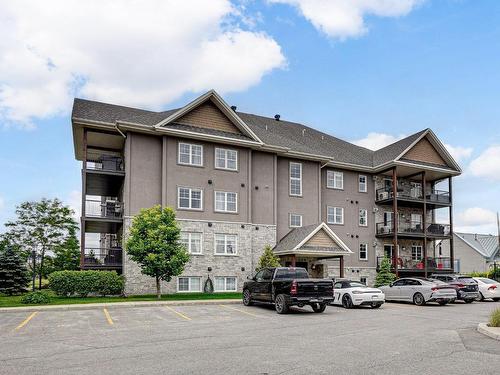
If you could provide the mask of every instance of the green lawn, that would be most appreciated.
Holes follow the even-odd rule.
[[[123,297],[88,297],[84,298],[76,297],[57,297],[50,291],[46,291],[52,296],[49,305],[76,304],[99,303],[127,302],[142,301],[156,301],[157,299],[156,295],[142,295]],[[213,293],[209,294],[203,293],[179,293],[177,294],[172,294],[162,295],[162,301],[202,300],[219,299],[241,299],[241,293]],[[35,306],[21,303],[22,296],[10,296],[0,295],[0,307]]]

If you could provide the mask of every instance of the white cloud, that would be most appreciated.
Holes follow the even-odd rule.
[[[0,1],[0,104],[0,120],[29,126],[33,118],[45,118],[66,112],[70,109],[72,98],[75,94],[98,100],[157,109],[188,92],[199,92],[214,88],[223,93],[243,90],[258,83],[266,73],[285,66],[286,62],[278,43],[263,32],[244,30],[238,25],[248,23],[240,8],[233,7],[229,0],[146,0],[142,1],[126,0],[118,2],[111,0],[49,0],[45,1],[19,0],[15,1]]]
[[[491,146],[485,150],[476,158],[471,161],[468,172],[474,176],[481,177],[485,177],[491,179],[500,180],[500,146]]]
[[[497,232],[497,224],[496,213],[490,210],[479,207],[472,207],[458,213],[454,230],[457,232],[484,233],[493,234]]]
[[[79,223],[80,223],[81,212],[82,202],[82,198],[81,191],[77,190],[72,190],[68,195],[64,203],[68,205],[74,212],[73,218]]]
[[[332,38],[338,38],[342,40],[351,37],[357,37],[366,33],[368,29],[365,23],[366,16],[394,17],[405,16],[425,0],[268,0],[272,3],[283,3],[295,6],[304,17],[314,25],[314,27]]]
[[[5,202],[3,198],[2,197],[1,195],[0,198],[0,212],[3,211],[3,210],[5,206]]]
[[[382,133],[370,132],[365,138],[354,140],[351,142],[357,145],[373,150],[377,150],[395,142],[405,137],[405,135],[401,135],[395,136],[387,134]]]
[[[471,156],[473,149],[473,148],[457,146],[453,146],[448,144],[444,144],[444,145],[453,158],[457,161],[461,161],[467,159]]]

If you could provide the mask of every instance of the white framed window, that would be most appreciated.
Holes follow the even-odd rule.
[[[292,227],[302,227],[302,215],[296,214],[292,214],[292,212],[289,216],[289,226]]]
[[[368,248],[367,244],[359,244],[359,259],[362,260],[368,260]]]
[[[179,142],[178,147],[178,162],[179,164],[195,166],[203,166],[203,146],[201,145],[185,143]]]
[[[215,191],[215,212],[228,212],[237,213],[237,193],[233,192],[227,192]]]
[[[343,184],[344,180],[344,174],[343,172],[328,170],[327,173],[327,188],[337,189],[342,190],[344,186]]]
[[[290,183],[290,187],[289,192],[291,196],[302,196],[302,164],[300,163],[294,162],[290,162],[289,167]]]
[[[215,169],[225,169],[229,170],[236,171],[238,167],[238,151],[236,150],[220,148],[215,148]]]
[[[364,226],[364,227],[368,226],[368,213],[367,209],[359,209],[359,226]]]
[[[327,222],[330,224],[344,224],[344,208],[340,207],[332,207],[328,206],[327,209]]]
[[[365,175],[359,175],[358,178],[358,188],[359,192],[367,192],[367,176]]]
[[[215,277],[214,280],[214,291],[217,292],[226,292],[237,291],[237,278],[233,276],[229,276],[231,277]]]
[[[203,204],[202,206],[203,193],[201,189],[186,187],[178,187],[178,209],[202,210]]]
[[[190,254],[202,254],[202,233],[196,232],[181,232],[180,239],[180,241],[185,247]]]
[[[237,235],[233,234],[215,234],[215,247],[214,245],[216,255],[237,255]]]
[[[414,229],[418,229],[422,230],[423,228],[422,219],[422,215],[417,213],[412,213],[411,216],[411,228]]]
[[[421,245],[412,245],[412,260],[419,261],[423,258],[423,249]]]
[[[177,280],[177,291],[180,292],[201,292],[201,277],[178,277]]]

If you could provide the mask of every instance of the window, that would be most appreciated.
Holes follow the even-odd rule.
[[[201,277],[178,277],[178,292],[201,292]]]
[[[418,245],[413,245],[412,248],[412,260],[420,261],[422,259],[423,255],[422,246]]]
[[[384,244],[384,257],[386,257],[392,259],[393,255],[393,247],[395,247],[391,244]],[[399,249],[399,244],[398,247]]]
[[[237,255],[237,235],[229,234],[215,234],[215,254],[220,255]]]
[[[290,162],[290,195],[295,196],[301,196],[302,194],[302,163]]]
[[[367,192],[367,176],[365,175],[359,175],[358,180],[359,193],[360,192]]]
[[[327,173],[327,188],[339,189],[343,189],[343,180],[344,175],[343,172],[334,171],[328,170]]]
[[[178,187],[178,208],[183,209],[202,210],[202,190],[193,188],[183,187]]]
[[[362,260],[368,260],[367,244],[360,244],[359,247],[359,259]]]
[[[344,224],[344,209],[340,207],[327,207],[327,222],[330,224]]]
[[[178,163],[180,164],[196,166],[203,166],[203,146],[199,145],[183,143],[179,143],[178,152],[179,152],[178,157]]]
[[[289,225],[291,227],[302,227],[302,215],[294,214],[290,214],[290,218]]]
[[[237,193],[231,192],[225,192],[215,191],[215,211],[220,212],[237,212]]]
[[[338,282],[334,284],[334,289],[342,289],[342,283],[340,282]]]
[[[215,292],[236,291],[237,289],[237,281],[236,277],[215,277],[214,290]]]
[[[181,232],[180,241],[185,247],[190,254],[201,254],[202,252],[202,233],[190,232]]]
[[[411,228],[414,229],[423,229],[422,226],[422,215],[420,214],[416,214],[412,213],[411,216]]]
[[[225,149],[219,148],[215,148],[215,168],[220,169],[224,169],[236,171],[238,167],[237,164],[237,160],[238,152],[235,150]]]
[[[359,226],[368,226],[367,215],[367,210],[365,209],[360,209],[359,212]]]
[[[366,286],[367,282],[367,278],[365,277],[360,277],[360,282],[364,285],[362,286]]]

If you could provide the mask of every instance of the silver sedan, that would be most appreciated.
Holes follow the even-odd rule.
[[[438,280],[421,278],[402,278],[397,280],[389,285],[379,287],[385,295],[386,301],[403,301],[412,302],[416,305],[421,306],[428,302],[436,302],[441,305],[445,305],[450,302],[454,301],[457,297],[456,290],[451,286]]]

